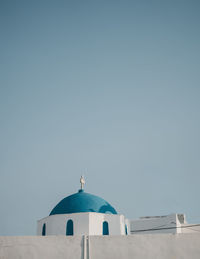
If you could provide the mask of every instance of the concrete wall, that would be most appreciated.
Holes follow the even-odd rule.
[[[187,259],[200,259],[200,233],[195,234],[174,234],[140,235],[118,236],[78,236],[68,237],[64,236],[28,237],[0,237],[0,259],[47,259],[67,259],[65,258],[74,259],[130,259],[134,258],[141,259]]]
[[[153,235],[149,234],[147,235],[124,236],[118,237],[90,237],[90,258],[101,259],[99,258],[108,259],[130,259],[134,258],[141,259],[191,259],[200,259],[200,234],[161,234]]]
[[[83,241],[81,236],[72,237],[54,236],[40,237],[36,236],[20,237],[21,236],[15,237],[4,237],[0,236],[0,259],[64,259],[68,258],[73,259],[77,259],[82,258],[82,254]]]

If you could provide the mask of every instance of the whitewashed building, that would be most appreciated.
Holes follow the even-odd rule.
[[[129,220],[130,228],[130,233],[133,234],[148,234],[167,233],[171,233],[175,234],[178,233],[182,233],[183,225],[184,227],[186,223],[187,224],[184,214],[169,214],[171,215],[157,216],[152,216],[140,217],[139,219]]]
[[[184,214],[173,214],[162,216],[157,216],[141,217],[138,219],[126,219],[124,215],[120,214],[105,200],[93,194],[86,193],[83,188],[85,181],[82,176],[80,180],[81,185],[81,189],[76,193],[66,197],[57,204],[52,210],[48,216],[38,221],[37,226],[37,236],[60,235],[73,236],[82,235],[86,235],[90,236],[95,235],[123,235],[146,234],[151,234],[170,233],[174,234],[181,233],[190,233],[190,227],[200,228],[198,226],[188,225]]]
[[[37,228],[37,235],[102,235],[124,235],[128,233],[128,229],[124,215],[119,215],[113,207],[106,201],[98,196],[87,193],[83,190],[84,179],[81,176],[81,188],[78,192],[67,197],[62,200],[54,207],[49,216],[42,219],[38,221]]]

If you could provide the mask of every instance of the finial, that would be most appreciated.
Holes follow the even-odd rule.
[[[81,189],[82,191],[85,184],[85,180],[83,176],[81,176],[80,181],[81,185]]]

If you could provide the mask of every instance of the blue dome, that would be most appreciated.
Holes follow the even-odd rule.
[[[54,208],[51,212],[50,215],[63,214],[77,213],[84,212],[93,212],[104,213],[117,214],[116,210],[107,202],[103,199],[97,196],[87,193],[86,193],[82,190],[79,191],[79,192],[69,196],[60,201]]]

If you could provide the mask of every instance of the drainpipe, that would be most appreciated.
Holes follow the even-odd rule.
[[[87,259],[87,236],[85,235],[83,235],[83,259]]]
[[[90,240],[88,235],[87,238],[87,259],[90,259]]]
[[[90,252],[89,254],[90,248],[90,243],[89,236],[85,235],[83,235],[83,259],[89,259],[90,257]]]

